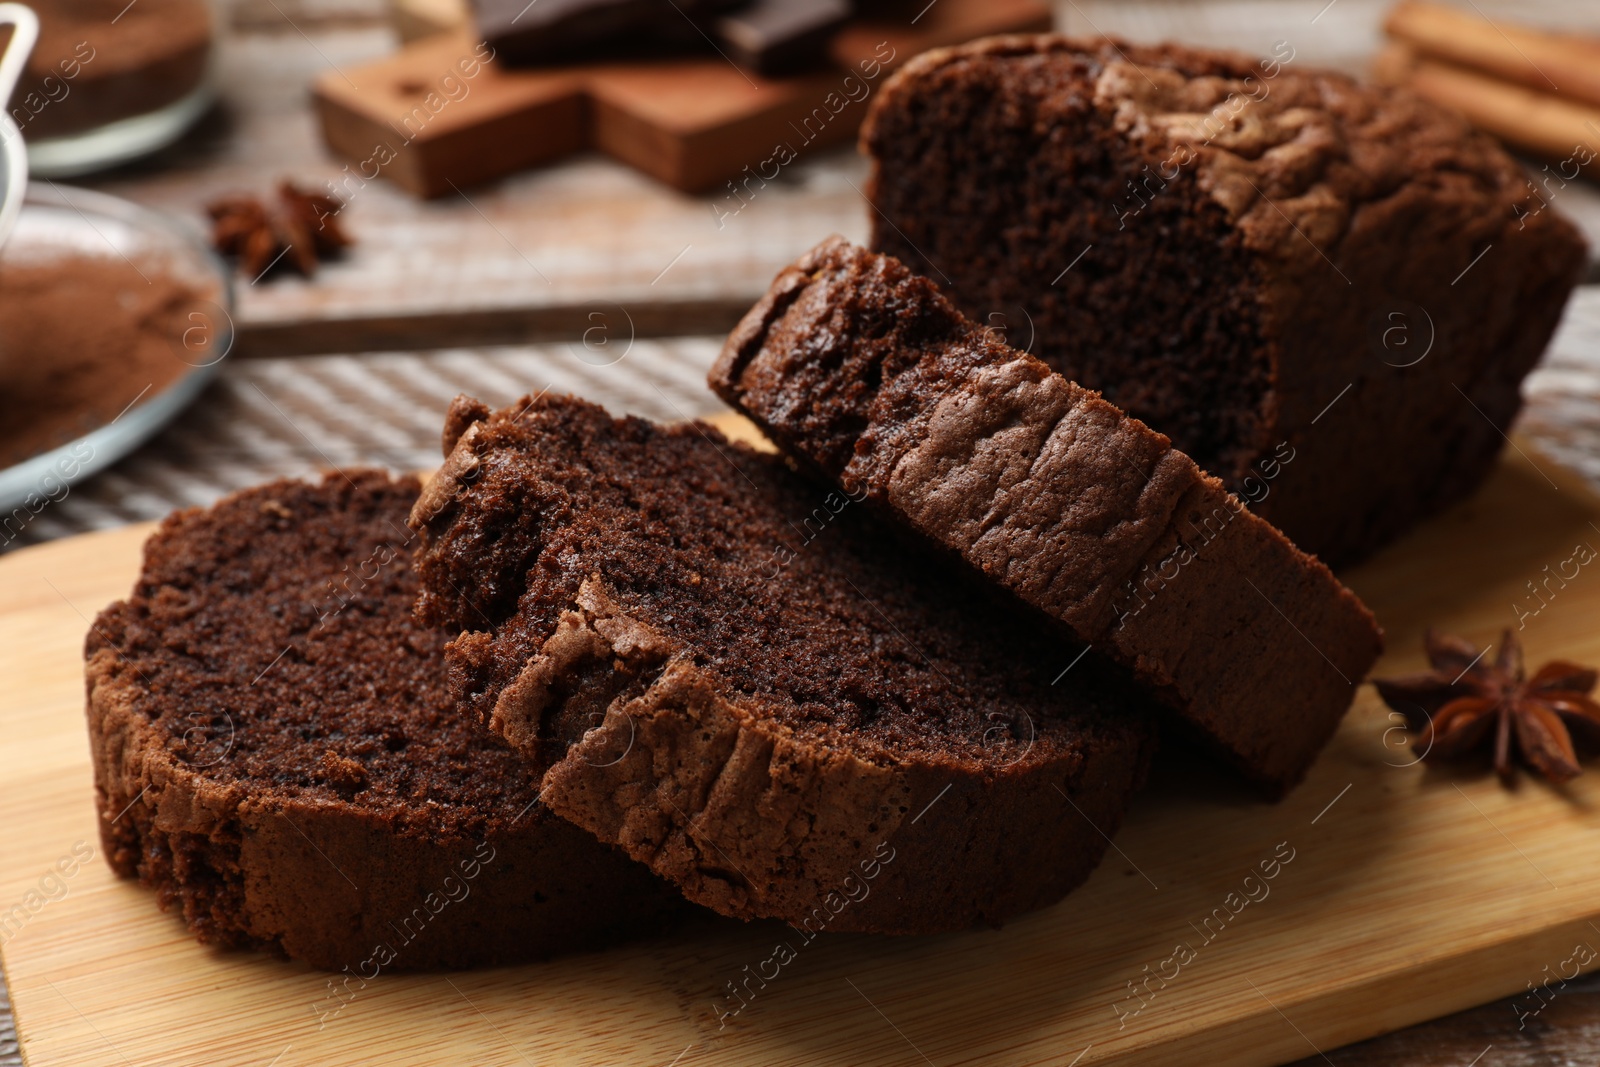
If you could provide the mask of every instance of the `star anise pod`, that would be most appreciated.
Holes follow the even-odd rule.
[[[1553,782],[1565,782],[1581,773],[1568,723],[1584,723],[1600,728],[1600,706],[1589,695],[1597,681],[1597,671],[1564,661],[1551,661],[1527,679],[1521,646],[1513,632],[1506,629],[1493,662],[1463,638],[1437,634],[1430,629],[1423,641],[1432,670],[1373,682],[1383,700],[1419,732],[1413,747],[1427,761],[1457,758],[1492,738],[1494,768],[1504,781],[1512,776],[1512,747],[1525,763]]]
[[[279,206],[274,210],[255,195],[239,195],[220,198],[206,207],[213,223],[212,242],[220,253],[237,258],[241,271],[254,281],[278,262],[285,260],[307,278],[314,274],[321,259],[353,243],[336,222],[343,203],[333,195],[303,190],[286,180],[278,186]]]
[[[207,210],[212,220],[212,244],[220,254],[237,258],[243,271],[253,277],[259,275],[282,250],[265,206],[254,196],[240,195],[221,198],[208,205]]]
[[[282,180],[277,188],[283,207],[282,217],[286,226],[292,227],[296,238],[315,255],[331,255],[350,245],[352,241],[339,225],[337,217],[344,205],[340,199],[329,194],[303,190],[287,180]]]

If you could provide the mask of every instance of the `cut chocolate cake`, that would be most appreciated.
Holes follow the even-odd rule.
[[[1548,341],[1584,262],[1583,240],[1539,195],[1514,160],[1458,116],[1406,92],[1368,88],[1340,74],[1303,67],[1287,44],[1259,62],[1230,53],[1029,35],[989,40],[917,56],[879,92],[861,135],[872,161],[873,245],[938,281],[963,312],[1160,431],[1304,548],[1335,567],[1360,558],[1479,484],[1520,406],[1519,385]]]
[[[366,980],[381,970],[495,964],[590,945],[651,924],[682,901],[645,869],[537,804],[539,766],[458,714],[445,680],[444,637],[416,626],[411,615],[417,588],[405,518],[420,489],[416,480],[355,471],[321,484],[280,481],[169,518],[146,544],[143,571],[131,596],[100,614],[87,640],[88,713],[102,839],[113,870],[156,887],[163,907],[176,906],[201,941],[264,948]]]
[[[1136,677],[1248,774],[1278,792],[1297,782],[1337,725],[1382,645],[1372,614],[1320,562],[1302,553],[1156,432],[962,316],[933,284],[896,261],[833,237],[786,270],[730,336],[711,374],[711,385],[795,458],[974,569],[1133,671]]]
[[[1094,868],[1144,772],[1154,737],[1147,703],[1122,673],[1091,656],[1064,673],[1080,652],[987,600],[988,590],[937,577],[918,555],[891,542],[848,497],[799,479],[777,457],[755,453],[698,424],[662,428],[569,398],[534,400],[497,412],[458,397],[444,435],[449,457],[412,512],[426,539],[418,555],[423,621],[466,631],[448,647],[453,679],[467,708],[526,753],[566,748],[541,781],[545,804],[674,881],[690,899],[737,918],[776,917],[810,930],[928,933],[996,922],[1057,900]]]

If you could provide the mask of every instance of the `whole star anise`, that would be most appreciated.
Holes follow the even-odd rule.
[[[1459,757],[1493,737],[1493,767],[1504,780],[1512,776],[1512,743],[1523,761],[1553,782],[1564,782],[1581,773],[1567,722],[1584,722],[1600,728],[1600,706],[1588,695],[1597,683],[1597,671],[1564,661],[1552,661],[1526,679],[1521,646],[1513,632],[1506,629],[1493,662],[1466,640],[1428,630],[1423,641],[1432,670],[1388,679],[1373,679],[1381,698],[1420,733],[1413,744],[1424,760],[1447,760]]]
[[[343,205],[339,199],[328,194],[303,190],[286,180],[278,185],[279,207],[275,211],[254,195],[236,195],[216,199],[206,207],[212,221],[212,241],[218,252],[237,258],[241,271],[255,281],[281,260],[286,260],[307,278],[314,274],[321,259],[353,243],[338,225],[337,216]]]

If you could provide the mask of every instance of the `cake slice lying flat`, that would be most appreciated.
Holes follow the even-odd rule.
[[[694,900],[736,918],[776,917],[807,929],[926,933],[995,922],[1057,900],[1094,868],[1144,772],[1153,741],[1150,709],[1121,673],[1091,657],[1050,685],[1076,654],[955,581],[935,580],[921,559],[888,541],[850,499],[795,477],[779,459],[730,444],[708,426],[662,428],[571,399],[539,400],[497,412],[458,397],[445,432],[449,456],[412,513],[426,540],[418,555],[423,621],[464,631],[447,652],[464,705],[548,770],[541,783],[544,804],[652,867]]]
[[[1277,791],[1294,785],[1332,733],[1382,644],[1372,615],[1322,564],[1298,550],[1157,433],[961,316],[931,283],[895,261],[833,237],[786,270],[730,336],[710,376],[713,389],[756,421],[781,448],[835,482],[842,492],[884,508],[901,524],[951,553],[1128,668],[1195,730],[1221,748],[1245,773]]]
[[[169,518],[146,544],[143,571],[131,596],[102,612],[87,638],[88,713],[102,841],[112,868],[156,887],[163,907],[176,906],[202,942],[264,948],[347,974],[345,990],[326,1007],[333,1012],[380,971],[497,964],[601,942],[629,929],[648,928],[683,902],[647,870],[536,804],[539,768],[457,713],[445,682],[444,638],[411,621],[417,588],[405,518],[419,491],[417,480],[354,471],[316,485],[282,480]]]

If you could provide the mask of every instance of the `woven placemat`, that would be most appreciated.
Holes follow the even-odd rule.
[[[8,528],[12,547],[163,516],[177,507],[210,504],[224,494],[276,477],[307,475],[332,468],[378,466],[400,471],[431,469],[441,461],[439,440],[446,406],[457,393],[467,393],[498,407],[528,393],[571,393],[600,402],[615,412],[637,414],[663,421],[703,416],[726,408],[707,389],[704,377],[721,343],[717,337],[635,341],[625,348],[588,350],[581,345],[546,345],[228,361],[216,381],[193,406],[137,452],[28,517],[20,533]]]
[[[1567,314],[1539,369],[1523,384],[1527,405],[1517,425],[1520,432],[1533,440],[1542,452],[1583,476],[1590,486],[1600,492],[1600,285],[1579,288],[1568,308]]]
[[[0,1065],[7,1067],[21,1067],[21,1063],[16,1032],[6,989],[3,980],[0,980]]]

